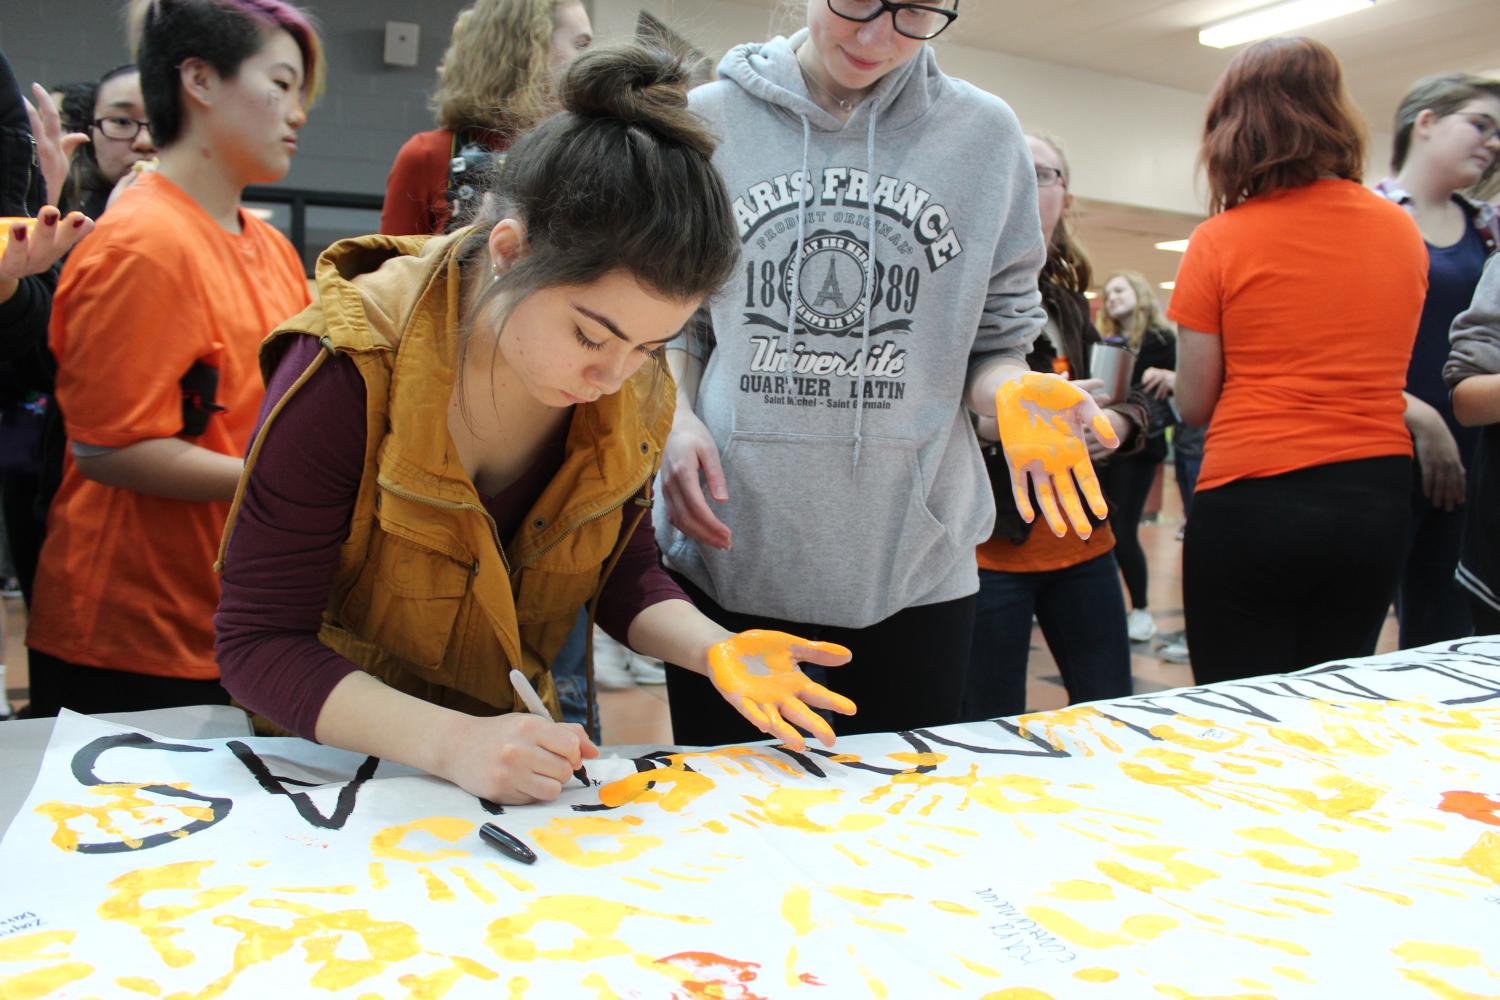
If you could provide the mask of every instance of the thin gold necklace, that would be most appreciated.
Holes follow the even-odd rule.
[[[803,63],[799,55],[797,60],[800,72],[806,85],[834,103],[845,114],[851,113],[855,106],[853,101],[840,99],[816,81]]]

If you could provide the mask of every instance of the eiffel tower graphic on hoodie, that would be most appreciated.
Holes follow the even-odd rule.
[[[815,302],[811,304],[814,309],[821,309],[825,303],[832,302],[837,309],[843,310],[848,307],[837,280],[835,262],[830,259],[827,273]]]

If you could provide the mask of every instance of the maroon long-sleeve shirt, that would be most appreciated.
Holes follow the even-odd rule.
[[[366,442],[366,387],[353,362],[342,355],[329,359],[285,405],[253,467],[228,551],[216,621],[216,653],[224,686],[243,706],[310,740],[327,694],[357,666],[318,642],[318,634],[361,479]],[[623,642],[631,622],[643,609],[667,599],[689,599],[660,566],[649,510],[629,541],[600,598],[596,619],[608,634]],[[483,500],[503,539],[509,539],[562,462],[567,434],[566,421],[527,470],[507,489]],[[260,422],[322,349],[315,337],[303,336],[290,345],[268,386]]]

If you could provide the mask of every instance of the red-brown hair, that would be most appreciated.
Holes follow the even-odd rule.
[[[1363,172],[1367,132],[1345,86],[1341,66],[1331,50],[1311,38],[1272,38],[1249,46],[1236,55],[1222,75],[1209,102],[1199,162],[1209,181],[1211,214],[1226,210],[1258,195],[1303,186],[1329,175],[1358,182]]]

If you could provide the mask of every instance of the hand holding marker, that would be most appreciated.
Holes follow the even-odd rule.
[[[515,835],[491,822],[481,825],[479,833],[482,839],[508,856],[525,864],[533,864],[537,859],[535,852]],[[552,717],[531,685],[519,670],[511,669],[510,679],[516,694],[529,712],[551,721]]]

